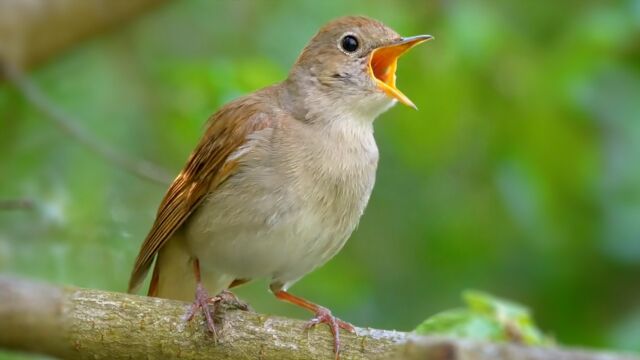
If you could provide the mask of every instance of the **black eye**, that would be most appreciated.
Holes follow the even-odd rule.
[[[347,35],[342,38],[341,42],[341,46],[344,51],[349,52],[349,53],[354,52],[358,49],[359,45],[359,43],[356,37],[352,35]]]

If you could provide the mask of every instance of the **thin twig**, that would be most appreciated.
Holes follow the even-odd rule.
[[[35,206],[34,202],[30,199],[0,199],[0,210],[32,210]]]
[[[80,123],[64,112],[45,96],[39,88],[20,69],[3,62],[4,74],[9,82],[13,84],[25,99],[61,130],[69,136],[106,161],[142,179],[166,186],[171,181],[171,177],[167,171],[148,161],[144,160],[133,159],[121,153],[98,139],[90,132],[78,125]]]

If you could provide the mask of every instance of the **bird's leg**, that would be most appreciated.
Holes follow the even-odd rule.
[[[211,297],[209,295],[201,281],[201,275],[200,270],[199,261],[196,257],[193,261],[193,269],[196,282],[196,288],[195,299],[189,311],[186,316],[186,321],[190,321],[200,309],[202,312],[206,320],[208,330],[217,340],[218,336],[215,323],[215,319],[220,309],[222,303],[227,304],[237,309],[247,311],[251,310],[247,303],[240,301],[230,290],[224,290],[218,295]],[[208,309],[211,304],[212,310]]]
[[[293,304],[306,309],[314,313],[315,317],[308,322],[305,327],[307,329],[321,323],[325,323],[329,326],[333,336],[335,359],[339,359],[340,346],[339,329],[341,328],[354,334],[355,329],[352,325],[333,316],[330,310],[326,308],[308,301],[304,299],[291,294],[281,289],[274,289],[272,286],[272,290],[275,296],[279,299]]]
[[[210,297],[202,284],[200,270],[199,261],[197,258],[193,260],[193,268],[196,281],[196,286],[195,299],[189,311],[186,316],[186,321],[190,321],[200,309],[201,310],[206,320],[208,330],[217,340],[217,333],[214,318],[215,313],[217,309],[217,301],[213,300],[217,297]],[[210,302],[214,305],[213,310],[213,314],[209,310],[209,306]]]

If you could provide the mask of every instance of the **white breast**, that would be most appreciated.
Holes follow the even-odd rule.
[[[320,129],[296,121],[285,124],[286,128],[265,131],[252,137],[253,144],[250,149],[244,148],[243,162],[239,172],[208,198],[192,218],[186,229],[189,248],[199,256],[202,267],[241,278],[270,277],[288,285],[325,262],[339,251],[357,224],[368,201],[374,182],[378,155],[371,124],[352,120],[345,120]]]

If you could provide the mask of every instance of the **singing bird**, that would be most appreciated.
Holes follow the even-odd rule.
[[[373,128],[374,119],[397,102],[416,107],[396,86],[397,59],[414,46],[431,39],[430,34],[403,38],[384,24],[366,17],[348,16],[330,22],[320,29],[303,50],[284,81],[231,101],[211,116],[204,134],[182,170],[170,186],[159,207],[155,221],[140,250],[129,282],[129,292],[135,292],[155,260],[148,296],[191,301],[196,298],[188,318],[203,310],[210,332],[216,332],[209,304],[225,297],[215,295],[253,279],[266,278],[270,279],[270,289],[277,298],[305,308],[316,314],[309,324],[327,323],[332,331],[336,358],[340,351],[339,328],[353,331],[353,326],[334,317],[328,309],[291,294],[286,290],[299,279],[336,255],[355,228],[367,204],[374,184],[378,155]]]

